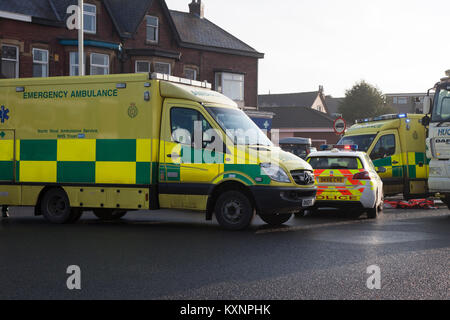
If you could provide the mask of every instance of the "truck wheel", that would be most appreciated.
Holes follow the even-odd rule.
[[[254,214],[254,209],[250,200],[243,193],[236,191],[227,191],[218,197],[215,207],[215,214],[218,221],[221,227],[225,229],[232,230],[242,230],[247,228],[250,224],[253,218]]]
[[[95,216],[101,220],[106,221],[111,221],[118,220],[125,216],[128,212],[123,210],[105,209],[94,209],[93,212]]]
[[[260,217],[263,221],[272,226],[277,227],[275,226],[280,226],[288,221],[292,216],[292,214],[281,214],[277,215],[275,214],[273,215],[261,215]]]
[[[48,221],[52,223],[61,224],[70,223],[72,218],[74,217],[73,212],[75,212],[71,209],[69,200],[66,193],[61,189],[55,188],[47,191],[44,195],[41,202],[41,211],[43,215]]]

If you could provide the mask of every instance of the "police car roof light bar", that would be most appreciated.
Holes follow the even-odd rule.
[[[358,145],[321,145],[320,148],[321,151],[327,151],[335,149],[347,151],[356,151],[359,149]]]

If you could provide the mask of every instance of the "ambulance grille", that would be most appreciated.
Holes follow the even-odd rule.
[[[290,172],[296,184],[301,185],[313,185],[315,181],[314,175],[312,172],[303,170],[295,170]]]

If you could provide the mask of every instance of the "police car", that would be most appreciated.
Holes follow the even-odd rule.
[[[315,209],[324,207],[356,209],[362,212],[367,212],[368,217],[374,219],[382,212],[384,200],[383,193],[383,184],[378,172],[385,172],[386,169],[382,167],[376,169],[366,153],[357,151],[358,147],[355,145],[337,145],[333,146],[325,145],[320,148],[321,151],[314,152],[309,155],[306,160],[313,167],[316,183],[318,189],[316,199]]]

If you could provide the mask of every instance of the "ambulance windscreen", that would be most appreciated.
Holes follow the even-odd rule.
[[[361,151],[365,152],[369,149],[373,142],[376,136],[375,134],[370,134],[372,135],[364,135],[346,136],[341,139],[338,143],[338,145],[358,145],[358,150]]]

